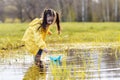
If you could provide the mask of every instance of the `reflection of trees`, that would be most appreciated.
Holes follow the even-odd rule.
[[[120,57],[118,56],[118,53],[112,52],[111,53],[108,52],[107,54],[104,54],[103,59],[104,62],[106,63],[106,66],[107,68],[117,68],[118,67],[118,59],[116,58],[116,55],[117,57]],[[115,51],[115,50],[112,50],[112,51]],[[111,54],[111,53],[113,53]]]
[[[106,64],[106,67],[113,68],[117,68],[118,67],[119,59],[120,55],[119,57],[119,50],[117,48],[113,49],[111,49],[109,48],[106,53],[108,53],[104,55],[103,59]]]
[[[74,65],[78,65],[82,67],[84,67],[84,66],[88,68],[93,67],[93,61],[92,57],[94,56],[91,55],[92,53],[90,49],[70,49],[69,51],[68,49],[67,57],[68,57],[67,61],[68,65],[70,64]]]
[[[24,76],[23,80],[45,80],[45,76],[46,77],[45,71],[42,71],[41,73],[41,69],[35,65],[32,65],[27,71]]]
[[[115,69],[115,68],[119,68],[119,56],[118,56],[118,59],[116,59],[115,54],[109,54],[109,53],[108,54],[104,55],[104,57],[103,57],[103,63],[105,63],[104,67],[109,70],[109,69]],[[118,75],[119,76],[119,73],[120,71],[119,70],[110,70],[110,71],[105,71],[110,74],[110,76],[115,77]],[[111,72],[112,72],[112,73]],[[111,74],[110,73],[111,73]]]
[[[91,55],[92,53],[93,52],[89,49],[70,49],[68,52],[68,57],[70,58],[67,63],[69,64],[67,65],[72,65],[73,66],[74,64],[74,67],[71,68],[71,75],[74,75],[74,73],[78,73],[74,76],[79,76],[78,79],[84,77],[86,79],[94,77],[93,76],[93,72],[88,71],[94,68],[92,67],[94,66],[93,63],[93,56],[95,55]]]

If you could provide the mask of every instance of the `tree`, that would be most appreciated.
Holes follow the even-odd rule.
[[[21,22],[28,21],[30,21],[37,17],[40,17],[40,15],[45,8],[51,8],[55,10],[61,14],[61,20],[64,21],[120,21],[120,8],[119,3],[120,5],[120,0],[0,0],[0,18],[3,22],[4,20],[4,19],[8,17],[13,19],[18,18],[19,18]]]
[[[114,8],[115,12],[115,21],[118,21],[118,0],[114,0],[115,2],[113,3],[115,3],[114,5],[115,7],[114,6],[115,10]]]
[[[4,9],[5,5],[4,0],[0,0],[0,22],[4,22],[5,18],[3,17],[5,17],[4,13],[5,15]]]

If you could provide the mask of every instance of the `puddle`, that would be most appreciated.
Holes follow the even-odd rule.
[[[34,65],[33,64],[33,56],[27,55],[15,55],[18,56],[18,57],[14,59],[14,58],[1,59],[0,68],[0,80],[54,80],[52,79],[57,80],[55,79],[60,80],[120,80],[120,54],[118,50],[105,49],[97,50],[99,49],[95,49],[79,50],[71,49],[67,51],[66,50],[67,55],[63,57],[62,61],[62,65],[58,67],[49,67],[51,66],[48,61],[47,65],[46,71],[40,73],[39,69]]]
[[[0,66],[0,80],[22,80],[24,76],[24,75],[27,70],[31,65],[33,62],[33,56],[25,55],[23,59],[23,55],[18,55],[16,53],[16,56],[19,56],[19,59],[18,57],[14,58],[11,57],[6,59],[1,59]],[[20,58],[20,56],[22,56],[22,58]]]

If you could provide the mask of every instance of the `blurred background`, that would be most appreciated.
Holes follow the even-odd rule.
[[[120,0],[0,0],[0,80],[54,80],[68,80],[120,80],[120,22],[119,24],[120,18]],[[43,54],[43,61],[45,58],[46,60],[49,55],[52,56],[63,55],[62,62],[62,66],[56,67],[57,66],[52,66],[51,63],[46,61],[45,64],[47,71],[40,72],[36,66],[32,65],[33,63],[34,65],[34,55],[30,54],[26,49],[24,45],[26,45],[21,40],[26,30],[29,26],[28,26],[30,21],[37,17],[41,17],[41,15],[45,8],[51,8],[59,12],[61,21],[63,21],[59,24],[61,25],[61,34],[57,36],[56,25],[56,24],[51,27],[50,30],[52,31],[52,35],[50,35],[46,38],[46,42],[48,50],[50,50],[49,54]],[[6,74],[11,76],[7,77],[6,78]],[[33,73],[35,74],[30,74]]]
[[[32,20],[37,17],[40,17],[42,12],[45,8],[52,8],[56,10],[60,13],[61,17],[61,20],[64,22],[70,22],[74,21],[81,22],[101,22],[112,21],[116,22],[120,21],[120,0],[0,0],[0,21],[1,23],[8,22],[27,22]]]

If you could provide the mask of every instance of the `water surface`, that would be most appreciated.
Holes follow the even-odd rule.
[[[69,73],[65,75],[67,76],[71,79],[76,80],[84,79],[82,80],[120,80],[120,55],[119,50],[115,49],[107,48],[109,49],[97,49],[93,48],[95,49],[83,49],[85,50],[77,49],[70,49],[63,52],[67,55],[65,56],[63,56],[62,62],[66,62],[67,65],[66,66],[62,65],[58,68],[61,68],[62,71],[63,69],[69,72]],[[33,78],[32,80],[36,79],[45,80],[52,80],[54,79],[54,75],[52,74],[52,70],[50,66],[50,61],[47,62],[45,68],[47,70],[42,73],[40,73],[39,69],[34,65],[33,64],[34,61],[33,56],[29,55],[21,55],[16,54],[16,57],[12,58],[13,57],[5,58],[1,58],[0,61],[0,80],[29,80],[32,78]],[[58,77],[62,77],[64,76],[60,74]],[[53,54],[48,54],[51,55],[55,55]],[[64,79],[62,80],[66,80],[68,79]],[[58,74],[60,73],[58,72],[57,72]],[[59,55],[58,53],[57,55]]]

